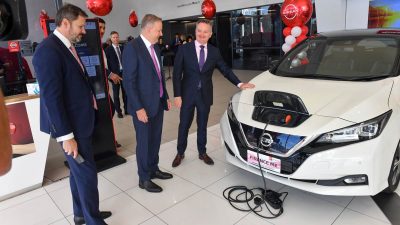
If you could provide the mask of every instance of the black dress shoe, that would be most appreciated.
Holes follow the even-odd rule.
[[[139,187],[146,190],[146,191],[151,192],[157,193],[162,191],[162,188],[150,180],[146,181],[142,181],[144,182],[139,181]]]
[[[120,111],[117,116],[119,117],[117,118],[123,118],[123,115]]]
[[[204,161],[207,165],[213,165],[214,163],[214,161],[205,153],[200,155],[199,154],[199,159]]]
[[[76,216],[75,215],[74,220],[75,225],[81,225],[86,223],[84,217],[80,217]],[[101,211],[100,214],[101,218],[104,219],[105,219],[111,216],[113,214],[109,211]]]
[[[159,170],[155,171],[151,176],[150,175],[151,179],[157,178],[160,179],[169,179],[173,178],[173,175],[169,173],[160,171],[161,170]]]
[[[181,154],[177,154],[172,163],[172,167],[176,167],[180,165],[182,160],[184,159],[184,154],[180,155]]]

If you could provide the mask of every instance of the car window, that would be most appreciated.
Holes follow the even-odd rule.
[[[274,74],[287,76],[329,79],[335,79],[352,80],[362,78],[366,78],[381,77],[393,75],[395,66],[397,65],[398,45],[397,40],[393,38],[375,37],[364,37],[366,38],[338,39],[312,39],[307,41],[287,55],[285,57],[277,68]]]

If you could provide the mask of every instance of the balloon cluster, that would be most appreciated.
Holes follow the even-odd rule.
[[[304,25],[308,22],[311,17],[313,10],[313,8],[311,0],[285,0],[282,6],[281,11],[281,17],[286,26],[283,30],[283,34],[285,38],[285,42],[282,46],[282,50],[286,53],[298,44],[307,38],[308,27]]]
[[[201,6],[202,15],[206,18],[208,19],[212,19],[214,16],[216,12],[216,6],[213,0],[204,0],[204,1]]]

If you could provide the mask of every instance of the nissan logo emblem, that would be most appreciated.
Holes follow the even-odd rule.
[[[267,148],[268,148],[272,145],[273,141],[273,140],[272,136],[268,133],[263,133],[263,135],[261,137],[261,145]]]

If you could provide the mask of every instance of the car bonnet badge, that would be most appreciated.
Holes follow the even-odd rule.
[[[263,135],[261,137],[261,145],[267,148],[268,148],[272,145],[273,141],[273,140],[272,136],[268,133],[263,133]]]

